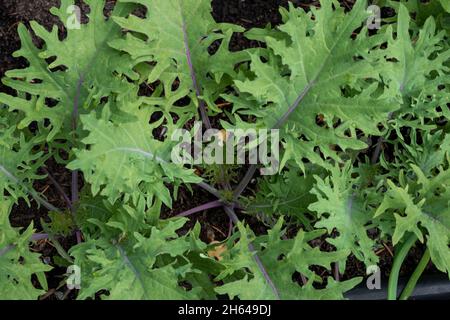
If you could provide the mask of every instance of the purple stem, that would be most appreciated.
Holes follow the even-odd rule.
[[[57,189],[63,197],[67,205],[67,206],[74,216],[74,209],[71,201],[61,186],[48,171],[44,166],[43,170],[48,176],[51,181],[56,187]],[[34,241],[35,241],[48,238],[48,235],[44,234],[42,234],[40,238],[39,236],[41,235],[37,234],[32,237],[33,242]],[[79,230],[75,230],[76,234],[77,243],[81,243],[82,241],[81,233]]]
[[[194,90],[195,90],[196,96],[199,102],[199,108],[202,120],[203,123],[206,129],[211,129],[212,127],[211,123],[206,110],[206,105],[204,101],[201,97],[201,89],[198,83],[194,66],[192,60],[192,56],[191,51],[189,45],[186,22],[183,17],[182,25],[183,33],[185,50],[189,69]],[[220,172],[222,182],[223,180],[223,185],[227,190],[231,190],[231,186],[225,181],[225,173],[222,166]]]
[[[272,129],[277,129],[281,128],[288,119],[290,116],[296,109],[312,87],[315,83],[314,79],[313,81],[309,82],[308,84],[302,91],[291,106],[289,108],[276,123],[273,127]]]
[[[78,193],[78,187],[79,189],[78,182],[78,170],[74,170],[72,173],[72,178],[71,187],[72,193],[71,202],[74,203],[78,202],[79,198]]]
[[[36,233],[38,234],[33,234],[31,238],[31,241],[37,241],[47,239],[49,238],[49,235],[44,233]]]
[[[30,240],[33,241],[37,241],[50,238],[49,237],[48,234],[33,234]],[[0,250],[0,257],[4,255],[15,247],[15,245],[11,244]]]
[[[77,138],[76,135],[76,131],[78,126],[79,108],[79,102],[81,93],[81,89],[84,82],[85,78],[83,74],[81,74],[78,81],[77,85],[76,92],[74,99],[74,105],[72,117],[72,122],[73,138],[74,142]],[[78,182],[78,170],[72,171],[71,190],[71,209],[72,207],[71,213],[75,216],[76,212],[73,206],[77,203],[79,199],[79,195],[78,190],[79,189]],[[82,243],[81,230],[76,230],[77,243]]]
[[[223,205],[223,204],[220,200],[216,200],[211,202],[210,202],[188,210],[176,215],[176,217],[185,217],[193,214],[199,212],[210,209],[219,207]]]
[[[201,182],[197,184],[198,186],[207,191],[218,198],[221,199],[222,197],[220,193],[220,191],[208,184],[204,182]]]
[[[184,41],[185,50],[189,69],[192,81],[193,86],[196,94],[196,96],[199,102],[199,108],[202,120],[203,123],[206,129],[211,129],[212,127],[211,123],[206,110],[206,106],[205,102],[201,97],[201,89],[198,83],[194,66],[192,60],[192,55],[190,50],[188,37],[187,30],[187,26],[183,17],[182,20],[182,26]],[[225,181],[225,172],[221,166],[220,174],[221,178],[223,187],[227,190],[231,190],[231,187],[228,182]]]
[[[377,163],[380,156],[381,152],[382,145],[384,141],[384,139],[382,136],[378,139],[375,150],[372,156],[371,161],[372,165],[374,165]],[[393,114],[391,111],[388,116],[388,120],[391,120],[393,116]]]
[[[43,170],[46,175],[47,173],[47,175],[50,180],[55,186],[58,191],[61,195],[66,203],[67,207],[71,210],[72,210],[72,205],[71,200],[70,200],[68,195],[67,195],[62,187],[56,180],[49,172],[47,169],[48,168],[43,167]]]
[[[233,194],[233,200],[235,200],[235,202],[246,188],[250,182],[257,169],[257,165],[253,164],[249,167],[249,168],[244,177],[238,185]]]
[[[227,237],[230,238],[232,234],[233,230],[233,221],[230,217],[229,222],[229,229]]]
[[[182,19],[182,26],[184,41],[185,51],[193,87],[195,91],[196,96],[199,102],[199,109],[202,121],[206,129],[211,129],[212,127],[211,123],[206,110],[206,105],[204,101],[201,97],[201,89],[198,83],[194,66],[192,60],[192,55],[190,50],[186,23],[183,17]],[[220,193],[209,186],[203,183],[198,185],[211,193],[213,193],[216,197],[221,198]],[[222,168],[221,171],[221,177],[224,181],[224,173]],[[224,183],[226,189],[232,189],[228,184]]]
[[[77,85],[76,92],[74,100],[74,105],[72,117],[72,121],[73,139],[76,140],[76,131],[78,126],[79,108],[79,103],[81,92],[81,88],[85,80],[84,75],[80,75]],[[72,172],[72,177],[71,190],[72,194],[71,201],[72,205],[78,202],[78,170],[76,170]]]

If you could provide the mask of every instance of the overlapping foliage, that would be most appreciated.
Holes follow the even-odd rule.
[[[53,157],[69,170],[83,172],[84,188],[69,208],[71,218],[64,222],[66,232],[78,234],[79,240],[67,252],[55,243],[63,258],[80,267],[81,281],[78,299],[215,299],[220,295],[245,299],[339,299],[362,280],[359,276],[345,281],[320,276],[336,263],[343,274],[350,256],[370,267],[379,263],[378,249],[390,241],[395,247],[413,233],[429,249],[432,262],[441,271],[450,274],[449,230],[450,226],[450,111],[450,49],[442,21],[417,15],[414,21],[409,14],[420,7],[412,1],[387,1],[398,13],[377,31],[367,29],[367,1],[359,0],[348,13],[333,0],[322,0],[318,9],[281,8],[281,26],[248,30],[245,36],[265,44],[260,48],[231,52],[229,46],[234,33],[245,31],[239,26],[214,22],[209,0],[118,0],[109,18],[104,15],[105,0],[84,0],[90,8],[88,21],[73,29],[68,26],[68,9],[75,1],[62,0],[60,8],[51,10],[66,27],[62,38],[56,26],[51,32],[32,21],[32,32],[44,42],[42,48],[34,46],[30,32],[21,24],[18,29],[23,47],[15,54],[28,60],[28,68],[8,71],[2,83],[17,91],[15,96],[0,93],[0,163],[0,271],[0,299],[38,298],[46,287],[44,272],[50,270],[29,247],[33,226],[20,233],[7,221],[12,205],[23,199],[49,205],[32,187],[47,159]],[[201,118],[208,127],[208,116],[217,116],[223,128],[280,128],[282,161],[278,175],[258,178],[254,190],[238,198],[231,207],[229,196],[220,199],[230,210],[239,209],[244,213],[223,242],[206,240],[199,223],[190,229],[185,217],[160,218],[177,200],[179,187],[194,193],[197,184],[219,196],[228,192],[215,192],[200,175],[205,167],[185,167],[171,162],[170,154],[174,144],[169,138],[176,128],[191,130],[192,120]],[[254,231],[244,220],[255,215],[267,232]],[[53,242],[63,235],[51,226],[45,230]],[[225,100],[233,107],[224,110],[218,105]],[[207,214],[224,215],[219,208]],[[327,241],[327,250],[316,245]],[[50,207],[51,217],[60,214]]]

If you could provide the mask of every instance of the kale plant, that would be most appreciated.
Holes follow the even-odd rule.
[[[34,21],[29,31],[23,24],[17,28],[23,45],[14,55],[28,60],[27,68],[8,71],[2,82],[16,93],[0,95],[0,299],[37,299],[48,290],[46,274],[53,266],[75,265],[81,271],[81,283],[74,289],[77,299],[216,299],[220,296],[243,299],[340,299],[364,279],[360,276],[347,276],[346,269],[350,261],[360,261],[360,275],[380,263],[379,250],[392,245],[396,257],[389,273],[389,299],[398,299],[397,284],[400,267],[411,248],[419,244],[425,248],[423,257],[400,298],[408,298],[429,260],[440,271],[450,275],[450,108],[450,51],[444,18],[416,12],[422,8],[419,1],[384,1],[397,12],[376,30],[367,28],[367,0],[358,0],[348,13],[336,0],[321,0],[319,8],[281,8],[282,24],[246,30],[236,25],[214,21],[209,0],[117,0],[113,11],[105,17],[105,0],[83,0],[90,9],[87,22],[74,29],[69,23],[74,0],[61,0],[61,7],[52,9],[65,28],[48,30]],[[259,164],[250,163],[229,167],[195,162],[184,164],[173,160],[173,151],[179,143],[172,138],[180,130],[192,136],[217,126],[216,142],[229,143],[227,131],[277,129],[280,143],[270,142],[281,155],[275,175],[258,175]],[[22,231],[11,227],[8,217],[20,203],[46,208],[48,217],[35,232],[32,224]],[[218,241],[204,236],[207,226],[195,220],[198,212],[225,217],[230,222],[220,228],[227,231]],[[54,204],[34,187],[43,179],[51,181],[66,203],[65,209]],[[66,194],[46,165],[51,161],[71,172],[71,194]],[[32,249],[34,243],[45,238],[56,247],[58,254],[48,266]],[[212,199],[199,206],[179,210],[180,194],[208,194]],[[238,32],[259,43],[260,47],[231,52],[230,42]],[[41,40],[43,46],[33,44],[33,34]],[[61,239],[69,239],[70,247],[61,244]],[[441,0],[442,7],[449,10],[447,1]]]

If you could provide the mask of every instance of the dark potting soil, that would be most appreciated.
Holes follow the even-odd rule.
[[[23,58],[15,58],[11,55],[20,48],[20,41],[17,31],[18,23],[24,23],[28,28],[30,21],[34,20],[49,29],[56,24],[61,28],[58,18],[49,13],[49,8],[60,5],[58,0],[0,0],[0,78],[2,78],[7,70],[26,67],[27,63]],[[254,27],[263,27],[268,24],[277,25],[282,21],[279,12],[279,6],[288,7],[289,0],[212,0],[214,18],[219,22],[231,22],[242,26],[248,29]],[[208,242],[225,239],[229,231],[229,221],[222,209],[218,208],[205,212],[196,214],[187,225],[187,229],[193,226],[197,220],[202,224],[202,239]],[[15,207],[11,216],[11,224],[17,227],[27,227],[32,221],[37,229],[41,230],[40,219],[48,220],[46,209],[39,209],[33,201],[31,209],[23,201]],[[186,210],[209,201],[213,200],[209,194],[196,188],[194,194],[182,187],[172,210],[165,208],[161,217],[169,217]],[[61,196],[54,187],[49,179],[35,182],[35,187],[38,192],[42,192],[52,204],[60,208],[64,208],[65,204]],[[67,193],[70,193],[70,172],[60,165],[50,160],[46,164],[49,171]],[[392,244],[386,244],[385,248],[379,249],[380,266],[384,276],[388,276],[392,261]],[[418,247],[412,250],[402,270],[402,275],[409,275],[413,271],[423,252],[423,248]],[[364,276],[365,268],[363,264],[352,257],[348,262],[344,279],[356,276]],[[248,40],[241,34],[236,34],[233,39],[230,50],[234,50],[260,46],[257,42]],[[35,249],[42,254],[44,260],[51,261],[57,254],[56,250],[46,241],[36,244]],[[57,288],[65,272],[64,268],[56,268],[48,274],[50,288]],[[239,215],[251,225],[256,234],[264,233],[266,229],[255,217]],[[307,8],[312,5],[317,5],[319,1],[309,0],[292,0],[293,5]],[[59,239],[65,249],[69,249],[76,242],[73,237]],[[326,250],[333,250],[325,241],[318,241],[315,245],[319,246]],[[348,9],[353,5],[354,0],[341,0],[342,5]],[[0,92],[13,93],[12,90],[0,83]],[[55,290],[52,289],[45,298],[56,299]],[[114,5],[115,0],[108,0],[106,14]],[[79,0],[75,2],[81,6],[83,13],[87,10],[86,5]],[[331,275],[329,271],[323,270],[323,277]],[[35,38],[34,42],[39,46],[40,40]],[[435,268],[429,268],[428,272],[435,272]],[[71,293],[68,298],[72,297]]]

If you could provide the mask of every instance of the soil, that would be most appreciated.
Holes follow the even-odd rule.
[[[17,33],[17,27],[19,23],[24,23],[28,28],[30,21],[34,20],[49,29],[56,24],[60,26],[58,19],[49,13],[49,8],[60,5],[58,0],[0,0],[0,78],[2,78],[7,70],[26,67],[27,63],[23,58],[13,58],[13,53],[20,48],[20,40]],[[279,6],[287,7],[290,1],[296,6],[307,9],[312,5],[317,5],[319,1],[307,0],[297,0],[293,1],[281,0],[212,0],[214,18],[219,22],[231,22],[242,26],[248,29],[254,27],[263,27],[268,24],[277,25],[282,21],[278,10]],[[229,230],[229,220],[221,208],[195,214],[187,226],[192,227],[198,220],[202,225],[202,238],[209,242],[213,240],[222,240],[227,237]],[[39,209],[35,202],[30,209],[26,203],[22,202],[14,208],[11,218],[11,224],[17,227],[27,227],[32,221],[37,229],[41,231],[41,219],[48,220],[46,209]],[[193,194],[182,187],[172,210],[164,209],[162,217],[168,217],[206,202],[214,200],[209,194],[196,188]],[[60,208],[64,208],[64,201],[49,179],[38,181],[35,185],[35,189],[45,195],[52,204]],[[47,167],[55,179],[69,194],[70,190],[70,173],[62,166],[47,160]],[[49,299],[56,299],[56,289],[63,278],[64,268],[55,268],[48,276],[50,291],[44,298]],[[423,248],[419,247],[411,252],[402,270],[402,274],[406,275],[410,274],[422,255]],[[386,244],[385,248],[380,250],[381,268],[387,277],[392,261],[392,244]],[[361,263],[355,259],[350,259],[345,272],[344,279],[356,276],[364,276],[365,269]],[[236,50],[260,46],[257,42],[246,39],[241,33],[232,38],[231,49]],[[57,254],[56,250],[47,242],[43,241],[37,244],[34,249],[42,254],[44,261],[51,261]],[[256,233],[264,233],[266,228],[254,218],[246,216],[246,220]],[[60,239],[62,245],[68,250],[75,242],[74,237]],[[355,0],[342,0],[341,5],[350,10]],[[0,92],[12,93],[10,89],[0,83]],[[115,0],[107,0],[107,9],[113,8]],[[323,241],[316,244],[324,249],[331,248]],[[322,275],[327,276],[331,275],[326,269]],[[79,1],[75,1],[82,6],[82,10],[87,7]],[[34,38],[34,42],[39,45],[39,39]],[[435,272],[434,268],[430,267],[428,272]],[[66,298],[73,298],[70,293]]]

